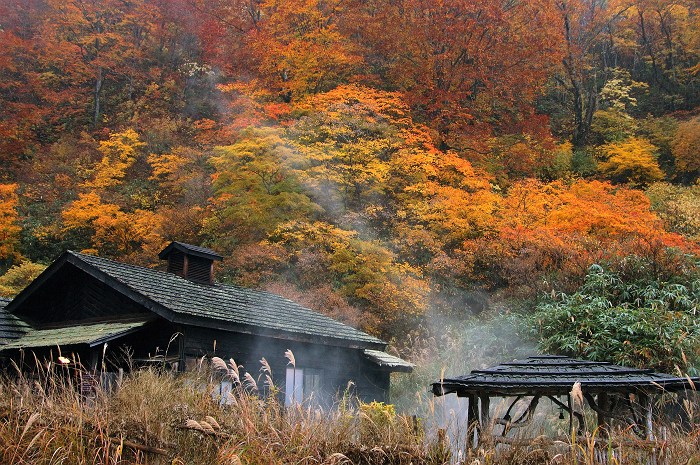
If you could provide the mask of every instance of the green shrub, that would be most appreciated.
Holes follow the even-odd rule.
[[[650,268],[644,260],[638,260],[626,275],[599,265],[591,265],[583,285],[573,294],[552,293],[541,300],[530,320],[539,338],[542,351],[583,357],[588,359],[610,361],[624,365],[658,369],[664,371],[691,370],[697,366],[700,344],[700,279],[695,273],[664,281],[655,279],[646,270]]]

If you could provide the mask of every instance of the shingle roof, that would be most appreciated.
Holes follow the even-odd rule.
[[[58,346],[65,346],[81,344],[86,344],[92,347],[109,341],[113,339],[127,334],[145,325],[147,320],[124,322],[103,322],[87,324],[78,324],[66,327],[47,329],[30,329],[23,336],[4,345],[2,350]]]
[[[369,348],[382,348],[387,344],[377,338],[313,311],[285,298],[265,291],[250,289],[224,284],[202,284],[190,281],[174,274],[118,262],[103,258],[69,251],[68,254],[74,258],[70,261],[78,266],[85,264],[107,275],[155,303],[179,315],[198,317],[246,326],[254,329],[273,330],[277,332],[295,333],[316,338],[320,337],[333,339],[344,345],[352,345]]]
[[[10,341],[17,339],[29,329],[29,326],[24,322],[18,318],[6,311],[5,308],[10,301],[11,300],[0,297],[0,346],[1,346]]]
[[[159,253],[159,258],[163,259],[174,249],[189,253],[195,255],[216,260],[222,260],[223,257],[211,249],[176,241],[172,241],[165,249]]]
[[[362,352],[367,358],[379,366],[394,369],[391,371],[400,371],[411,372],[415,368],[414,364],[407,362],[400,358],[387,353],[383,351],[366,349]]]
[[[580,382],[584,391],[628,391],[638,388],[677,390],[688,388],[700,382],[700,378],[684,378],[662,373],[657,373],[652,370],[631,368],[615,365],[608,362],[599,362],[576,359],[563,356],[543,355],[501,364],[484,370],[474,370],[468,375],[445,379],[432,385],[433,393],[437,396],[451,393],[464,394],[487,393],[509,395],[532,395],[536,393],[564,394],[570,391],[575,382]]]

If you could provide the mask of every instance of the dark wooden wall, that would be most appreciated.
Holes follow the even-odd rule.
[[[321,371],[323,392],[320,396],[324,403],[332,402],[346,390],[350,381],[355,384],[350,391],[364,401],[387,401],[390,375],[362,356],[361,350],[238,333],[195,327],[187,327],[183,329],[184,337],[183,349],[185,358],[198,359],[204,356],[218,356],[226,360],[232,358],[255,378],[259,378],[261,365],[260,360],[264,357],[271,366],[274,384],[284,391],[288,360],[284,354],[287,349],[293,351],[297,368],[309,368]],[[260,383],[265,380],[261,376]]]
[[[93,319],[111,319],[126,315],[151,313],[128,298],[74,266],[66,263],[61,273],[55,274],[39,289],[24,302],[17,315],[29,320],[34,324],[39,326],[52,324],[64,321],[75,321]]]

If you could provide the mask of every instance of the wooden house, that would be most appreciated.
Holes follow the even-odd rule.
[[[78,358],[88,369],[114,371],[132,364],[160,363],[181,371],[192,369],[205,357],[219,356],[225,360],[232,358],[257,379],[262,358],[268,360],[275,384],[285,392],[287,403],[307,398],[312,392],[316,399],[330,399],[352,382],[354,393],[364,400],[387,401],[391,372],[412,371],[412,365],[385,352],[387,344],[381,340],[273,293],[218,283],[213,280],[214,262],[223,258],[211,250],[174,241],[158,255],[168,263],[166,272],[69,251],[65,252],[10,302],[0,304],[0,350],[5,357],[28,360],[27,353],[32,352],[40,358]],[[297,362],[293,366],[284,355],[290,349]]]

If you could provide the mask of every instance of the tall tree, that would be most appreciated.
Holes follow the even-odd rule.
[[[642,111],[654,114],[671,111],[692,109],[700,103],[700,79],[697,72],[700,58],[700,42],[697,38],[698,34],[700,7],[695,0],[629,0],[629,6],[620,25],[621,30],[613,39],[619,51],[621,64],[629,69],[635,80],[646,82],[649,86],[650,92],[643,102]]]
[[[581,147],[588,142],[594,114],[598,107],[600,90],[609,76],[609,69],[617,65],[611,38],[614,33],[615,24],[629,7],[620,1],[594,0],[557,1],[560,14],[558,23],[562,26],[565,45],[565,52],[563,60],[563,72],[555,78],[567,92],[567,102],[572,116],[571,129],[572,141],[575,147]]]
[[[56,42],[61,44],[70,63],[68,70],[76,87],[83,87],[86,92],[88,88],[92,98],[92,126],[100,126],[103,112],[105,87],[111,80],[125,86],[124,91],[129,95],[133,90],[137,75],[146,71],[138,66],[139,61],[143,60],[145,44],[152,18],[149,17],[151,10],[140,0],[133,2],[125,2],[114,0],[65,1],[47,0],[49,10],[44,32]]]
[[[277,0],[263,0],[214,3],[213,8],[208,4],[200,6],[200,12],[207,20],[207,29],[202,35],[209,57],[218,65],[224,68],[233,79],[253,84],[256,90],[266,92],[271,99],[280,99],[287,102],[311,93],[323,92],[349,80],[361,61],[350,38],[343,36],[336,25],[341,5],[317,0],[307,0],[292,2]]]
[[[442,144],[456,146],[463,135],[513,130],[517,126],[526,126],[531,119],[533,98],[560,56],[559,32],[550,27],[557,17],[554,2],[547,0],[533,0],[510,2],[451,0],[436,1],[416,0],[371,0],[354,2],[344,17],[343,30],[347,30],[346,36],[357,38],[364,51],[370,70],[386,87],[403,91],[420,120],[437,130]]]

